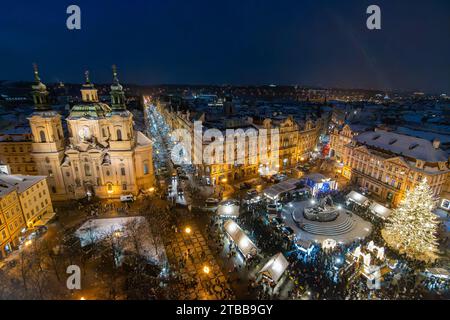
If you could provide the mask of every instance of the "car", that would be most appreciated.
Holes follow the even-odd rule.
[[[271,203],[269,204],[268,204],[266,208],[269,213],[277,213],[281,211],[282,209],[282,205],[279,203]]]
[[[283,174],[277,174],[272,177],[273,181],[273,182],[278,183],[279,183],[287,179],[287,176]]]
[[[271,212],[267,213],[267,217],[269,221],[278,217],[278,214],[274,213],[269,213]]]
[[[258,195],[258,191],[255,189],[251,189],[247,191],[247,196],[252,197],[254,197]]]
[[[215,211],[217,208],[220,201],[218,200],[220,199],[212,198],[207,198],[205,202],[205,210],[210,211]]]
[[[123,202],[133,202],[135,199],[133,195],[131,194],[127,195],[121,195],[120,197],[120,201]]]
[[[295,234],[294,230],[288,226],[285,226],[281,228],[282,233],[290,240],[294,240],[296,235]]]
[[[245,182],[243,183],[242,183],[239,185],[239,189],[242,190],[250,189],[251,188],[251,184]]]
[[[167,174],[168,172],[167,168],[166,167],[162,167],[158,169],[160,175],[161,174]]]
[[[276,217],[271,220],[271,224],[275,227],[277,228],[281,228],[284,224],[284,220],[281,218],[280,217]]]
[[[248,196],[246,196],[243,201],[245,205],[246,204],[248,205],[252,204],[256,204],[260,202],[262,198],[261,195],[256,195],[258,196],[252,196],[254,197]]]

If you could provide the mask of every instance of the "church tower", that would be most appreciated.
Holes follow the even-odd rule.
[[[113,74],[113,83],[111,86],[111,102],[112,112],[115,113],[120,113],[126,110],[125,100],[125,96],[122,85],[119,82],[117,74],[117,69],[115,65],[112,66]]]
[[[111,86],[111,90],[110,94],[111,98],[111,108],[112,110],[109,117],[112,129],[110,143],[111,150],[117,150],[132,149],[134,137],[133,122],[133,115],[127,110],[125,102],[125,96],[122,85],[119,83],[116,66],[112,66],[113,72],[113,83]]]
[[[83,84],[81,89],[82,99],[83,102],[98,102],[98,93],[93,83],[91,83],[89,76],[89,71],[85,71],[85,83]]]
[[[35,82],[32,86],[32,93],[34,104],[34,111],[28,119],[29,121],[33,138],[31,154],[37,166],[38,175],[48,176],[48,183],[52,198],[64,197],[66,192],[63,179],[60,168],[60,165],[64,157],[64,150],[65,144],[61,120],[61,116],[51,108],[48,97],[49,94],[45,85],[41,81],[38,71],[37,65],[34,65],[34,74]]]

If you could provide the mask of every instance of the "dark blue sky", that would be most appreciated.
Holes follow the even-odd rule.
[[[174,83],[210,84],[294,84],[387,89],[408,89],[450,93],[450,0],[413,1],[409,0],[221,0],[138,0],[40,1],[15,1],[0,1],[0,79],[23,80],[32,78],[31,63],[38,62],[44,81],[82,82],[84,69],[90,69],[93,82],[106,82],[110,80],[110,66],[114,63],[118,65],[121,81],[148,84]],[[371,4],[378,4],[382,10],[382,31],[369,31],[366,27],[366,7]],[[66,29],[66,9],[69,4],[80,5],[82,13],[82,31],[70,31]]]

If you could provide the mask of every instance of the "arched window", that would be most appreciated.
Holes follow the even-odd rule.
[[[42,129],[39,133],[40,137],[40,141],[42,142],[46,142],[46,138],[45,133]]]
[[[144,162],[143,167],[144,175],[147,175],[149,173],[149,169],[148,164],[147,162]]]
[[[120,129],[117,129],[117,139],[118,141],[122,141],[122,133]]]
[[[91,176],[91,169],[89,165],[89,164],[86,163],[84,167],[85,169],[85,175],[87,176]]]

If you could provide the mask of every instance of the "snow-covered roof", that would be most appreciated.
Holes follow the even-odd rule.
[[[368,200],[368,198],[361,194],[355,191],[351,191],[346,197],[347,199],[352,201],[360,205],[364,205]]]
[[[166,254],[161,240],[148,234],[151,232],[148,228],[148,223],[144,217],[140,216],[124,217],[109,218],[91,219],[84,223],[80,228],[75,231],[75,236],[79,238],[82,247],[102,241],[110,236],[116,236],[121,238],[121,248],[123,252],[131,252],[139,254],[148,260],[161,265],[166,261]],[[136,248],[131,232],[135,232],[138,237],[140,247]]]
[[[23,192],[32,186],[40,182],[41,181],[46,179],[46,177],[44,176],[37,176],[15,175],[7,175],[1,174],[0,177],[0,183],[5,185],[7,184],[11,186],[16,188],[17,192],[21,193]]]
[[[238,202],[234,200],[228,200],[221,202],[218,206],[217,213],[219,216],[232,218],[233,217],[239,217],[239,211],[240,207]]]
[[[274,282],[277,283],[288,266],[289,264],[284,255],[280,252],[271,258],[264,266],[260,271],[263,275],[267,277]]]
[[[231,220],[227,220],[224,224],[224,228],[227,233],[235,243],[238,247],[241,253],[246,257],[251,256],[256,254],[257,250],[255,245],[238,225],[235,221]]]
[[[364,145],[388,151],[399,155],[421,160],[428,162],[436,162],[447,161],[447,155],[443,150],[434,148],[432,141],[410,136],[382,130],[376,130],[378,131],[364,132],[355,137],[356,141]]]
[[[383,219],[385,219],[391,214],[391,210],[385,207],[378,203],[375,202],[371,204],[370,209],[373,212]]]
[[[285,192],[288,192],[297,189],[300,183],[300,179],[289,179],[274,185],[264,190],[264,195],[272,199],[274,199],[281,194]]]
[[[137,145],[139,146],[143,146],[152,145],[152,140],[146,136],[140,131],[136,131],[136,137]]]

